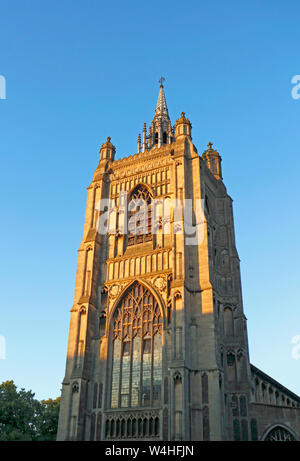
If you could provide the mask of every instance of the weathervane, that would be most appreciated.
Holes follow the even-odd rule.
[[[159,82],[161,87],[163,87],[163,83],[165,80],[165,78],[163,77],[161,77],[158,82]]]

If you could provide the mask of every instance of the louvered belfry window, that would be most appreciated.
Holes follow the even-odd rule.
[[[155,298],[147,288],[136,282],[126,291],[117,308],[113,320],[113,336],[112,340],[113,350],[112,355],[111,408],[155,407],[160,405],[161,395],[162,367],[162,336],[163,322],[159,306]]]
[[[142,185],[138,185],[134,190],[131,195],[129,199],[128,210],[128,246],[133,245],[150,241],[152,241],[151,216],[151,202],[152,198],[149,191],[146,187]]]

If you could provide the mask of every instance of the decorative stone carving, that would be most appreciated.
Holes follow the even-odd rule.
[[[233,366],[235,362],[235,355],[234,351],[231,351],[231,350],[227,352],[227,362],[228,366]]]
[[[177,233],[181,233],[183,228],[182,224],[180,223],[175,223],[174,226],[174,232]]]
[[[113,306],[114,303],[117,297],[122,293],[125,288],[130,283],[126,282],[119,282],[121,283],[108,284],[104,283],[105,288],[107,291],[107,307],[106,305],[107,312],[109,312]]]
[[[105,422],[105,437],[107,440],[130,439],[135,440],[142,439],[146,437],[151,439],[158,440],[160,435],[160,416],[158,411],[152,410],[154,411],[136,411],[130,412],[126,411],[122,412],[108,413],[105,414],[106,421]]]
[[[174,299],[181,299],[182,297],[182,296],[181,292],[177,290],[174,294]]]
[[[72,388],[72,392],[74,393],[78,393],[79,391],[79,385],[77,381],[73,383]]]
[[[119,179],[127,178],[136,175],[150,171],[153,173],[161,172],[156,168],[159,167],[164,171],[166,170],[166,167],[170,165],[170,160],[168,155],[162,158],[161,154],[159,155],[153,155],[152,162],[148,162],[145,164],[144,160],[140,161],[136,161],[138,160],[132,156],[127,157],[114,162],[114,179],[118,180]],[[137,154],[140,156],[141,154]]]
[[[173,374],[173,379],[175,383],[177,381],[182,382],[182,376],[180,372],[178,371],[177,371]]]
[[[158,290],[161,291],[165,290],[167,286],[167,281],[165,277],[159,276],[153,280],[153,283]]]
[[[142,418],[146,417],[147,418],[159,416],[159,411],[154,409],[152,410],[134,410],[130,409],[132,410],[127,410],[116,412],[106,412],[105,414],[106,418],[111,419],[123,418],[125,419],[136,418],[134,417]]]
[[[237,356],[238,362],[244,355],[244,354],[243,350],[239,349],[237,352]]]
[[[108,292],[110,297],[114,298],[117,297],[120,292],[121,288],[122,287],[118,284],[115,284],[110,286]]]

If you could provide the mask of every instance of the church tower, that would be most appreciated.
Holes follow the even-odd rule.
[[[62,386],[62,397],[57,440],[233,440],[239,432],[244,439],[250,438],[249,403],[251,399],[251,371],[249,361],[246,320],[243,310],[239,259],[235,244],[232,201],[222,180],[221,158],[210,142],[203,155],[199,155],[192,139],[192,126],[184,111],[172,127],[161,78],[157,104],[152,122],[138,137],[137,154],[115,160],[116,150],[109,137],[100,150],[100,160],[88,190],[83,239],[79,248],[74,301],[71,313],[66,370]]]

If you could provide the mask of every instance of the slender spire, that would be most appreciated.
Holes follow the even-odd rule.
[[[165,79],[163,78],[165,77],[161,77],[159,80],[160,85],[160,89],[156,107],[155,112],[155,118],[161,117],[162,118],[167,118],[169,121],[169,117],[164,90],[163,83]]]
[[[146,123],[144,123],[143,132],[143,137],[142,152],[145,152],[146,150]]]
[[[149,127],[149,131],[148,136],[146,130],[146,123],[144,126],[142,136],[138,138],[138,152],[144,152],[156,147],[160,147],[163,145],[172,143],[174,140],[173,132],[171,122],[169,116],[165,95],[163,83],[165,80],[164,76],[159,79],[160,86],[158,98],[154,116],[152,122]]]

